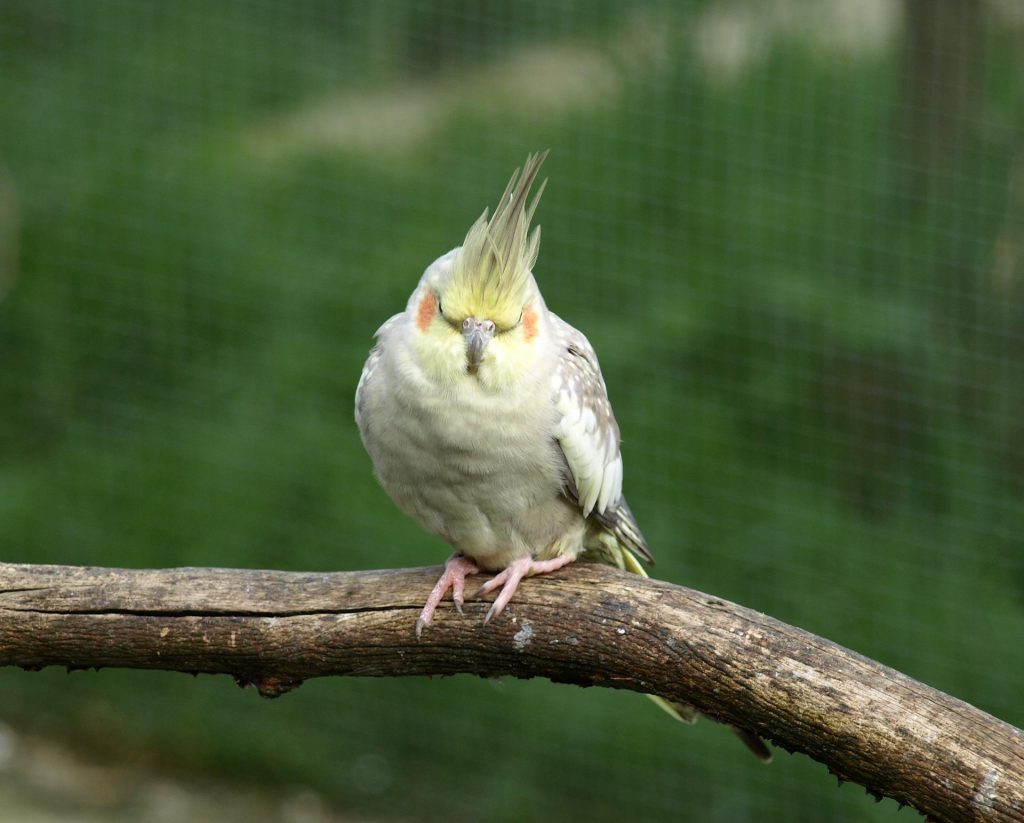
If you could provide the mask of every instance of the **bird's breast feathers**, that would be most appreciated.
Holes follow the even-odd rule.
[[[397,324],[383,335],[369,377],[361,382],[358,401],[361,432],[381,484],[398,505],[425,527],[486,566],[502,568],[514,558],[532,553],[539,556],[554,538],[569,534],[579,544],[584,523],[578,510],[560,496],[565,468],[553,436],[560,418],[551,395],[551,376],[541,361],[517,372],[517,379],[488,381],[486,368],[475,375],[438,368],[435,359],[422,357],[415,331],[409,332],[407,324]],[[442,352],[434,352],[433,358],[447,356]],[[457,356],[466,359],[461,346]]]

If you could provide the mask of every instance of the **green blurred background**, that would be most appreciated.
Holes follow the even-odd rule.
[[[441,563],[448,549],[399,514],[375,484],[352,418],[353,392],[375,328],[403,304],[428,262],[455,245],[529,151],[550,147],[537,278],[551,308],[586,332],[598,351],[624,437],[627,493],[666,579],[729,598],[853,648],[1021,726],[1024,625],[1024,15],[1015,0],[724,0],[720,2],[433,2],[4,0],[0,21],[0,553],[8,561],[150,567],[189,565],[344,570]],[[64,741],[92,763],[136,763],[194,785],[233,785],[313,797],[339,819],[421,820],[528,819],[891,820],[898,810],[830,777],[823,766],[783,752],[765,768],[713,723],[682,729],[635,695],[526,681],[320,679],[274,702],[237,689],[229,679],[164,673],[0,670],[0,719],[16,733]],[[81,801],[99,818],[142,817],[138,796],[128,791]]]

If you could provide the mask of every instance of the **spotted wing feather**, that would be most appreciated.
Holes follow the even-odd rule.
[[[609,402],[606,388],[594,350],[583,334],[556,316],[551,315],[559,348],[559,363],[554,384],[554,400],[559,416],[554,437],[562,452],[567,470],[562,494],[580,506],[584,515],[614,536],[629,550],[649,561],[653,560],[634,518],[622,494],[623,465],[620,450],[620,433]]]
[[[383,338],[390,329],[400,321],[402,314],[396,314],[383,323],[375,333],[376,343],[371,349],[366,361],[357,386],[355,398],[355,419],[361,430],[369,422],[366,418],[364,412],[365,389],[372,379],[383,353]]]

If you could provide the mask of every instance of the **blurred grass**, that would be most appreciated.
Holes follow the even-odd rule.
[[[1024,117],[1014,32],[994,26],[984,32],[984,96],[978,126],[923,193],[909,184],[917,161],[899,127],[902,61],[896,46],[839,59],[801,39],[782,40],[730,83],[717,83],[696,61],[691,41],[711,3],[649,4],[627,15],[617,5],[477,4],[355,3],[64,3],[8,2],[0,14],[0,98],[10,102],[0,134],[0,173],[16,192],[17,278],[0,306],[0,527],[4,560],[130,566],[191,565],[343,569],[440,563],[446,548],[399,515],[374,483],[351,416],[352,395],[374,329],[402,305],[425,265],[455,244],[529,150],[551,146],[538,277],[550,307],[586,331],[598,351],[624,435],[629,497],[658,559],[656,575],[733,599],[832,638],[1022,726],[1024,599],[1021,284],[991,277]],[[680,730],[633,696],[531,683],[322,681],[271,703],[217,679],[125,672],[1,672],[4,718],[21,727],[72,737],[98,757],[143,758],[170,768],[284,786],[308,784],[354,815],[424,819],[611,819],[697,815],[702,819],[890,819],[897,809],[830,781],[817,764],[783,756],[765,770],[711,723]],[[462,80],[548,43],[565,59],[612,69],[593,96],[569,84],[563,107],[513,89],[492,106]],[[412,88],[446,104],[427,129],[412,109],[405,139],[344,142],[293,140],[268,153],[266,143],[315,110],[345,122],[358,102],[398,100]]]

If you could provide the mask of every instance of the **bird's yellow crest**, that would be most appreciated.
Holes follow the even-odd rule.
[[[546,179],[528,204],[530,190],[548,153],[544,152],[529,155],[522,169],[516,169],[490,219],[486,210],[470,229],[453,263],[453,269],[444,294],[445,312],[455,317],[477,317],[491,319],[499,329],[510,329],[518,323],[529,295],[530,275],[539,251],[540,226],[530,231],[530,223],[546,184]]]

